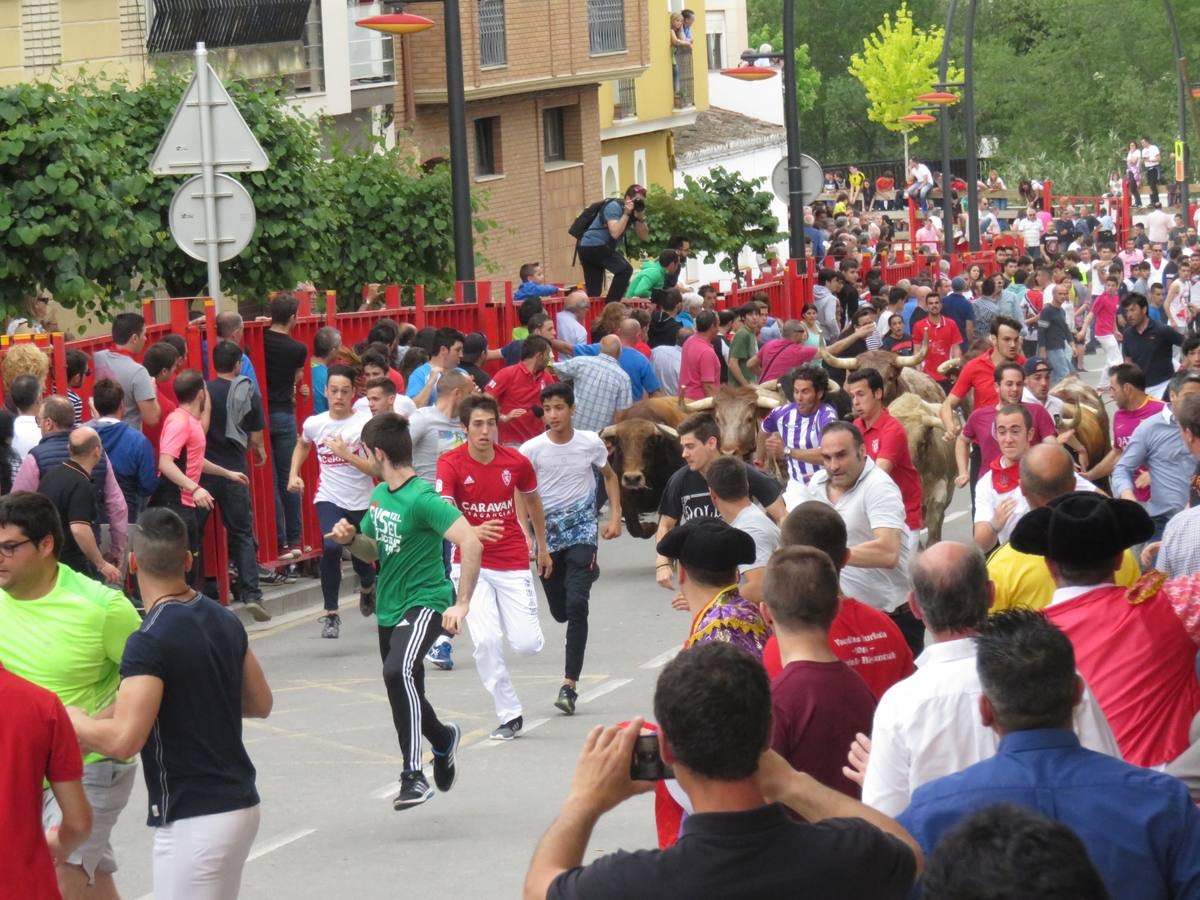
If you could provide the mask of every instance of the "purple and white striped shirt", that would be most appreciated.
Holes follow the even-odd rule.
[[[819,448],[821,435],[826,425],[838,419],[832,406],[822,403],[811,414],[801,414],[795,402],[773,409],[764,419],[761,426],[763,431],[769,434],[778,434],[787,448],[809,450]],[[821,464],[804,462],[788,456],[789,477],[805,484],[810,477],[822,468]]]

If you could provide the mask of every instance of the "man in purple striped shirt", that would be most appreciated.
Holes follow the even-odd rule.
[[[820,366],[804,364],[780,379],[785,395],[792,396],[793,402],[772,410],[763,420],[761,427],[767,435],[767,451],[777,457],[787,459],[790,479],[805,483],[822,467],[820,447],[821,435],[826,425],[838,419],[835,410],[824,400],[828,385],[828,376]]]

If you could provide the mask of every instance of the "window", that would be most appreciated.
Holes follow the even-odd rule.
[[[637,111],[635,87],[633,78],[618,79],[614,84],[614,100],[613,119],[617,120],[637,117]]]
[[[502,174],[502,165],[500,141],[500,117],[485,117],[474,120],[475,144],[475,174],[477,178]]]
[[[595,54],[626,51],[625,34],[624,0],[587,0],[587,9],[589,36],[589,52]]]
[[[481,67],[502,66],[507,65],[506,42],[506,30],[504,0],[479,0],[480,60]]]
[[[724,68],[723,62],[722,33],[706,33],[708,70],[713,71],[717,71]]]
[[[544,147],[544,161],[548,163],[565,161],[567,159],[566,150],[565,107],[552,107],[543,111]]]
[[[383,13],[384,9],[381,2],[362,3],[357,0],[347,0],[349,32],[348,54],[351,84],[355,86],[394,81],[394,52],[392,35],[358,27],[357,20]]]

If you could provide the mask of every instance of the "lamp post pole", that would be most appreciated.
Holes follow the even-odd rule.
[[[463,299],[467,304],[475,301],[475,266],[472,230],[473,226],[470,199],[470,180],[466,133],[467,129],[459,0],[443,0],[445,12],[444,26],[445,38],[447,101],[450,155],[453,232],[456,280],[463,282]]]
[[[977,0],[968,0],[965,27],[963,105],[964,125],[964,139],[966,143],[966,176],[968,196],[967,210],[969,246],[974,253],[982,249],[979,226],[978,155],[974,98],[973,46],[977,5]]]
[[[789,231],[789,254],[803,269],[805,262],[805,250],[802,179],[801,174],[801,149],[798,116],[798,100],[795,59],[796,44],[795,27],[795,0],[783,0],[783,86],[786,141],[790,224]]]
[[[954,240],[953,236],[955,219],[953,210],[952,187],[953,177],[950,171],[950,139],[949,110],[945,109],[939,117],[942,181],[943,245],[944,254],[948,256],[954,252]],[[948,79],[949,54],[951,37],[957,10],[958,0],[949,0],[942,50],[939,59],[939,88],[945,89]]]
[[[1183,54],[1181,40],[1171,0],[1164,0],[1164,6],[1171,32],[1178,84],[1178,140],[1182,147],[1183,168],[1182,177],[1179,183],[1179,198],[1185,225],[1189,224],[1188,148],[1187,137],[1187,108],[1189,89],[1188,79],[1186,75],[1186,61]]]

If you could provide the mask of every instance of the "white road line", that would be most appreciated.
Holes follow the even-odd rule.
[[[619,689],[624,686],[632,682],[632,678],[624,678],[606,682],[578,697],[577,702],[579,704],[587,703],[600,697]]]
[[[663,666],[677,655],[680,651],[680,647],[673,647],[640,665],[639,669],[648,670],[657,669]]]
[[[255,844],[247,858],[248,863],[267,854],[310,835],[315,833],[317,829],[309,828],[287,833],[269,842]],[[137,900],[155,900],[152,892],[142,896]]]
[[[549,717],[530,720],[523,724],[522,730],[519,734],[524,735],[545,724],[550,721]],[[484,738],[477,743],[470,746],[476,747],[480,750],[511,743],[508,741],[499,741],[488,738]]]
[[[954,521],[967,515],[967,511],[963,510],[946,515],[943,520],[943,524]]]

